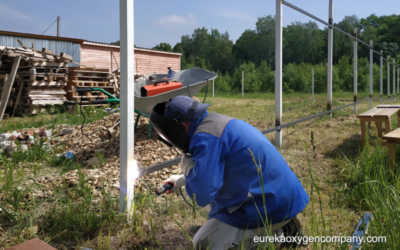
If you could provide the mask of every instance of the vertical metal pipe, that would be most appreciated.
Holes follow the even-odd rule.
[[[312,68],[312,99],[314,102],[314,68]]]
[[[275,126],[281,126],[282,112],[282,0],[276,0],[276,15],[275,19],[276,23],[276,53],[275,58],[276,60],[275,71]],[[282,147],[282,130],[275,131],[275,141],[278,148]]]
[[[328,77],[327,84],[327,109],[328,111],[332,109],[332,72],[333,52],[333,29],[329,26],[328,33],[328,74],[327,72]],[[333,25],[333,0],[330,0],[329,5],[329,24]],[[332,113],[329,115],[332,116]]]
[[[388,54],[387,59],[387,79],[388,91],[387,89],[388,93],[388,104],[390,104],[390,59],[389,61],[390,57]]]
[[[370,40],[370,108],[372,108],[372,104],[373,90],[373,40]]]
[[[400,97],[399,94],[400,96],[399,83],[399,65],[397,65],[397,91],[398,101],[397,99],[398,103],[400,101]]]
[[[120,0],[120,49],[121,53],[120,64],[120,77],[121,81],[120,86],[121,89],[120,94],[121,105],[120,128],[120,195],[119,199],[120,211],[122,212],[126,210],[130,211],[133,202],[134,194],[134,183],[138,173],[137,165],[134,159],[134,0]]]
[[[242,71],[242,98],[244,98],[244,71]]]
[[[57,37],[60,37],[60,25],[61,19],[59,15],[57,18]]]
[[[357,41],[358,40],[354,39],[354,50],[353,69],[353,73],[354,81],[353,79],[354,87],[354,103],[358,102],[357,101],[358,82],[358,46]],[[354,113],[356,116],[357,112],[357,104],[355,104],[354,107]],[[354,28],[354,35],[357,39],[357,28]]]
[[[213,80],[213,99],[214,97],[214,78]]]
[[[382,95],[383,97],[383,52],[381,49],[380,54],[380,104],[382,104],[383,100]]]
[[[393,100],[395,103],[396,99],[396,91],[395,82],[396,78],[395,75],[396,71],[395,66],[396,68],[395,63],[395,59],[393,59]]]

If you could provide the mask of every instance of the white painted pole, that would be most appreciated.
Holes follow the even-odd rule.
[[[244,98],[244,71],[242,71],[242,98]]]
[[[388,93],[388,104],[390,104],[390,59],[389,61],[390,57],[391,56],[387,56],[387,77]]]
[[[332,109],[332,71],[333,51],[333,29],[329,27],[328,32],[328,69],[327,76],[328,74],[327,87],[327,109],[328,111]],[[333,0],[330,0],[329,5],[329,24],[333,25]],[[330,116],[332,116],[332,113],[330,113]]]
[[[372,99],[373,95],[373,40],[370,40],[370,107],[372,110],[373,103]]]
[[[354,51],[353,70],[353,74],[354,80],[353,78],[354,88],[354,100],[355,104],[357,101],[358,81],[358,46],[356,38],[354,41]],[[354,113],[356,116],[357,112],[357,104],[354,105]],[[357,28],[354,28],[354,36],[357,37]]]
[[[213,80],[213,99],[214,97],[214,78]]]
[[[134,181],[138,174],[137,165],[134,159],[134,0],[120,0],[120,49],[121,53],[120,64],[120,77],[121,81],[120,88],[121,88],[120,95],[121,104],[120,119],[120,200],[119,198],[120,211],[130,210],[133,202],[134,194]]]
[[[399,83],[399,65],[397,65],[397,88],[398,102],[400,101],[400,97],[399,94],[400,96]]]
[[[276,0],[276,15],[275,19],[276,23],[276,53],[275,57],[276,61],[275,72],[275,114],[275,126],[281,126],[282,114],[282,0]],[[276,147],[282,147],[282,130],[277,130],[275,134]]]
[[[380,59],[380,104],[382,104],[383,100],[383,52],[381,49],[380,54],[381,52]]]
[[[314,68],[312,68],[312,99],[314,102]]]
[[[396,78],[395,73],[396,75],[395,63],[395,59],[393,59],[393,100],[395,103],[396,99],[396,88],[395,84]]]

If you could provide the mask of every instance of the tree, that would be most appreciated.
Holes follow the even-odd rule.
[[[171,45],[168,43],[159,43],[161,44],[157,45],[154,47],[152,49],[164,51],[168,51],[171,52],[173,51]]]

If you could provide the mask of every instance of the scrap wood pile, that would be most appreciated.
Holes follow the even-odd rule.
[[[109,82],[111,83],[113,87],[114,95],[116,95],[118,98],[120,95],[120,69],[113,71],[111,75],[110,73],[110,78]],[[134,75],[134,82],[137,83],[138,81],[147,80],[151,77],[144,74],[136,73]]]
[[[68,63],[72,62],[72,57],[64,53],[58,55],[54,52],[44,48],[40,51],[33,48],[26,47],[21,43],[22,48],[0,46],[0,79],[4,80],[0,82],[0,87],[2,91],[2,97],[0,101],[0,116],[5,112],[1,108],[2,105],[9,107],[8,114],[15,114],[16,112],[24,114],[33,114],[38,113],[39,109],[46,105],[58,105],[63,104],[65,92],[62,87],[66,85],[68,70]]]
[[[120,130],[119,126],[114,127],[114,132],[110,134],[106,131],[113,127],[119,119],[119,113],[115,113],[107,116],[101,120],[88,124],[83,127],[83,133],[89,134],[99,129],[105,129],[99,131],[88,137],[82,134],[80,125],[73,126],[69,125],[57,125],[53,131],[53,140],[58,143],[52,148],[59,153],[66,151],[72,152],[82,166],[82,172],[86,175],[87,183],[95,197],[94,202],[98,202],[101,198],[103,184],[107,193],[109,192],[113,195],[119,195],[119,156]],[[138,127],[135,133],[135,158],[139,164],[139,168],[143,168],[169,160],[174,159],[180,156],[171,148],[157,140],[158,135],[156,131],[152,131],[152,138],[147,141],[147,131],[148,119],[140,117]],[[36,188],[32,190],[30,198],[35,197],[48,197],[54,190],[58,186],[64,181],[71,187],[79,184],[79,174],[78,170],[73,170],[62,175],[50,174],[36,178],[35,181],[43,186],[40,189]],[[160,186],[170,175],[182,173],[177,165],[140,177],[154,187]],[[142,191],[151,190],[140,178],[136,180],[135,187],[135,191]],[[33,182],[28,181],[22,186],[27,186]]]
[[[101,88],[114,95],[114,88],[110,80],[110,76],[109,69],[97,69],[93,67],[69,67],[68,82],[65,88],[67,95],[66,95],[68,100],[80,103],[82,103],[82,106],[90,105],[92,100],[99,99],[107,99],[107,96],[102,93],[98,91],[88,92],[77,92],[77,89],[82,88]]]

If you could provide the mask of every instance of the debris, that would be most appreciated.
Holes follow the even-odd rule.
[[[75,130],[73,129],[63,129],[62,131],[62,135],[72,134]]]

